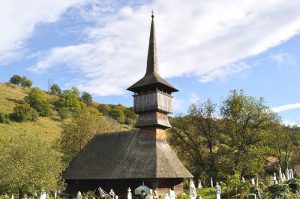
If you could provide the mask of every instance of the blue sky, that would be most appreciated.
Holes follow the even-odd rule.
[[[147,48],[150,26],[150,15],[152,8],[155,12],[155,17],[160,74],[180,90],[175,96],[174,108],[176,113],[186,112],[188,105],[193,102],[210,98],[216,103],[220,103],[232,89],[242,89],[249,95],[264,98],[268,106],[278,113],[286,124],[300,124],[300,94],[299,90],[300,80],[299,76],[300,72],[300,2],[296,0],[274,0],[260,1],[218,0],[211,2],[203,0],[191,0],[187,1],[175,0],[140,1],[130,0],[30,0],[22,1],[13,0],[0,3],[0,24],[1,28],[0,41],[0,81],[5,82],[14,74],[25,75],[32,79],[35,85],[47,90],[48,82],[58,84],[65,89],[76,86],[82,91],[89,91],[97,102],[104,103],[119,103],[132,107],[132,96],[125,89],[144,75],[146,64]]]

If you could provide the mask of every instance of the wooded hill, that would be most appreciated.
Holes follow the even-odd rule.
[[[50,142],[59,137],[62,130],[62,125],[70,120],[70,110],[76,109],[76,107],[72,107],[72,103],[67,101],[70,99],[65,99],[69,107],[63,107],[59,108],[55,103],[60,99],[59,95],[63,95],[63,90],[61,93],[53,94],[47,91],[43,91],[38,88],[31,88],[23,87],[9,83],[0,83],[0,133],[1,139],[12,137],[14,135],[24,132],[34,135],[45,141],[49,141]],[[122,129],[124,130],[132,128],[136,118],[132,108],[128,108],[121,105],[101,104],[93,101],[89,104],[85,104],[78,93],[78,96],[79,107],[83,107],[90,112],[104,116],[109,122],[113,124],[114,128],[118,130]],[[38,90],[38,93],[41,92],[43,96],[47,102],[49,102],[49,113],[43,116],[41,113],[37,112],[36,118],[17,122],[12,119],[11,116],[15,108],[28,103],[27,97],[32,90]],[[79,92],[75,87],[73,92]],[[74,106],[78,106],[75,102]]]

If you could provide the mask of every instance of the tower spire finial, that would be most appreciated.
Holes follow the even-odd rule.
[[[152,9],[151,13],[151,17],[153,20],[154,16],[154,11]]]
[[[148,51],[147,64],[146,76],[149,75],[159,76],[158,69],[157,57],[156,40],[155,32],[154,17],[154,13],[152,9],[152,12],[151,19],[152,17],[151,26]]]

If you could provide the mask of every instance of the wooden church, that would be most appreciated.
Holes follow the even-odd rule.
[[[108,133],[96,135],[74,159],[64,173],[63,176],[67,185],[66,193],[75,195],[78,191],[85,192],[89,190],[95,190],[99,187],[107,191],[113,189],[117,195],[124,197],[127,193],[128,186],[133,190],[142,184],[152,189],[157,189],[161,192],[166,192],[171,188],[178,194],[183,193],[183,183],[184,179],[193,177],[189,171],[184,166],[166,141],[166,129],[171,127],[168,118],[168,114],[172,112],[172,92],[179,91],[166,81],[160,77],[158,70],[156,43],[154,21],[154,16],[152,15],[151,27],[146,72],[145,76],[127,89],[134,93],[134,110],[139,116],[135,127],[139,130],[127,132]]]

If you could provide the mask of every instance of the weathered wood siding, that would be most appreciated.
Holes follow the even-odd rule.
[[[169,113],[172,112],[172,96],[162,92],[159,92],[155,91],[157,92],[152,92],[143,94],[139,94],[134,96],[134,106],[135,110],[137,113],[142,112],[157,110]]]

